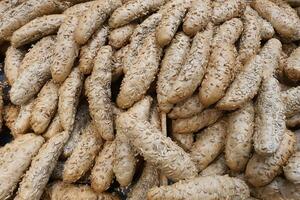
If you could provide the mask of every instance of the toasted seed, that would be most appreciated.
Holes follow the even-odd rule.
[[[243,32],[241,36],[239,47],[239,59],[244,63],[251,57],[257,54],[260,48],[261,32],[261,26],[255,14],[253,14],[252,9],[248,6],[247,6],[243,16],[244,22],[244,28]]]
[[[197,34],[198,31],[202,31],[207,25],[209,22],[211,18],[212,10],[211,0],[193,0],[191,6],[188,11],[184,20],[183,27],[183,31],[187,34],[192,36]]]
[[[91,187],[87,185],[81,185],[69,184],[62,182],[57,182],[47,189],[46,193],[46,197],[57,200],[60,199],[64,199],[89,200],[120,200],[119,197],[114,194],[108,193],[101,193],[97,194],[93,191]]]
[[[96,56],[94,64],[94,68],[91,75],[85,83],[85,93],[88,98],[89,106],[90,113],[94,123],[96,129],[103,139],[108,140],[114,140],[113,121],[111,105],[110,100],[111,102],[111,72],[112,58],[113,52],[111,46],[103,46],[99,51]]]
[[[294,87],[284,91],[283,91],[281,95],[282,95],[283,100],[282,100],[285,104],[285,113],[286,117],[290,117],[297,113],[299,111],[300,107],[300,87]]]
[[[4,0],[6,1],[1,1],[0,4],[0,12],[1,14],[13,8],[26,1],[27,0]]]
[[[227,0],[229,1],[224,1],[220,2],[216,1],[213,2],[212,21],[215,24],[219,24],[228,20],[232,19],[232,18],[241,16],[244,11],[246,4],[244,0]]]
[[[74,35],[75,28],[77,27],[78,23],[78,17],[76,16],[68,16],[64,21],[60,27],[57,34],[57,41],[55,45],[53,62],[51,68],[51,73],[52,77],[55,82],[60,83],[64,82],[66,78],[70,75],[74,63],[79,51],[79,45],[75,42]]]
[[[146,121],[139,120],[139,118],[128,113],[122,113],[117,120],[117,129],[123,129],[125,134],[128,138],[130,142],[143,156],[145,160],[153,164],[165,174],[169,178],[173,180],[187,179],[195,177],[197,172],[196,168],[189,155],[186,153],[179,147],[169,138],[165,136],[153,125]],[[183,162],[186,165],[182,165]]]
[[[124,73],[123,66],[124,68],[124,61],[127,57],[129,50],[129,45],[127,45],[116,51],[114,53],[112,59],[112,82],[117,81]]]
[[[173,38],[176,33],[178,28],[182,21],[186,12],[187,8],[190,7],[191,1],[192,0],[173,0],[166,4],[165,7],[170,7],[166,9],[166,11],[162,14],[162,18],[157,28],[156,29],[156,37],[158,44],[162,47],[163,47],[169,44]],[[171,6],[167,5],[169,4],[173,5]]]
[[[223,151],[225,143],[226,134],[226,125],[225,121],[222,121],[222,120],[209,127],[200,133],[199,132],[199,137],[197,138],[190,151],[191,151],[190,156],[191,154],[192,159],[195,163],[197,168],[200,172],[204,169]]]
[[[228,122],[227,129],[227,135],[225,145],[225,155],[226,163],[230,169],[234,171],[239,172],[244,170],[249,159],[250,159],[252,147],[252,138],[254,131],[254,107],[252,102],[248,102],[245,106],[229,115],[227,121]]]
[[[78,25],[75,32],[75,39],[77,43],[82,45],[85,44],[96,30],[102,27],[103,24],[106,20],[113,12],[116,9],[122,4],[120,0],[95,0],[97,1],[93,1],[92,5],[86,11],[81,14]]]
[[[236,77],[231,85],[228,89],[224,97],[218,102],[217,107],[223,110],[234,110],[243,106],[247,102],[253,98],[257,93],[262,80],[263,72],[264,69],[265,77],[273,75],[278,65],[279,56],[281,51],[281,44],[279,40],[275,39],[270,39],[264,46],[258,55],[250,58],[241,71]]]
[[[4,73],[5,75],[9,85],[12,86],[15,81],[18,77],[19,71],[20,66],[25,54],[25,51],[21,49],[13,48],[15,47],[11,46],[7,49],[5,56],[4,69]]]
[[[219,156],[210,164],[203,170],[201,171],[200,175],[203,176],[221,175],[225,175],[228,171],[229,169],[226,164],[225,159],[223,154],[222,154]]]
[[[30,118],[33,110],[34,102],[36,100],[31,100],[28,104],[24,105],[23,104],[20,108],[19,114],[18,112],[18,117],[16,118],[14,123],[12,132],[13,132],[18,135],[19,134],[24,134],[29,130],[31,126],[30,125]]]
[[[21,4],[11,9],[4,13],[3,13],[0,25],[0,40],[2,39],[9,40],[14,31],[15,31],[27,23],[36,18],[44,15],[58,13],[62,11],[65,7],[64,3],[54,0],[29,0],[25,1]]]
[[[94,63],[94,58],[96,57],[97,53],[102,46],[106,43],[108,32],[108,28],[109,27],[105,26],[103,27],[94,33],[94,34],[91,38],[87,43],[87,44],[82,47],[81,48],[80,53],[80,57],[78,66],[80,70],[83,74],[90,74],[92,71]]]
[[[51,15],[47,15],[40,17],[36,18],[23,26],[17,30],[12,34],[11,40],[11,44],[16,48],[35,41],[48,35],[56,33],[60,26],[63,22],[65,19],[65,15],[59,14],[55,14]]]
[[[155,28],[160,21],[162,16],[162,15],[158,13],[154,13],[156,14],[153,14],[147,18],[140,24],[137,27],[134,31],[131,37],[131,43],[130,41],[128,52],[126,57],[124,57],[123,66],[123,70],[125,74],[131,66],[136,62],[138,55],[138,51],[139,53],[142,48],[146,37],[151,33],[155,31]]]
[[[83,11],[84,12],[91,7],[91,5],[95,2],[93,1],[89,1],[87,2],[76,4],[67,9],[63,12],[64,15],[69,16],[73,15],[78,16],[82,15]]]
[[[202,177],[198,177],[190,180],[178,182],[172,185],[167,186],[155,187],[149,191],[147,196],[149,200],[170,200],[193,199],[204,199],[208,200],[219,199],[245,199],[250,196],[249,188],[245,182],[239,179],[226,176],[204,176]]]
[[[3,115],[3,119],[5,123],[5,126],[9,128],[10,130],[10,132],[13,136],[15,138],[19,136],[21,135],[19,134],[14,133],[13,128],[15,121],[17,118],[19,114],[20,108],[19,106],[16,106],[12,104],[9,104],[4,106]]]
[[[268,184],[280,173],[281,167],[285,165],[289,158],[295,151],[296,139],[294,133],[287,130],[284,135],[280,145],[277,151],[272,155],[265,157],[261,156],[256,153],[253,156],[249,161],[247,165],[245,173],[247,179],[249,183],[256,187],[260,187]]]
[[[271,23],[266,20],[259,15],[255,10],[248,6],[248,10],[252,15],[256,16],[258,22],[260,26],[260,36],[262,40],[267,40],[272,38],[275,33],[275,31]]]
[[[300,182],[300,152],[298,151],[299,152],[295,152],[295,154],[290,157],[287,164],[283,167],[285,177],[290,181],[295,184],[299,184]]]
[[[163,58],[158,76],[157,85],[157,98],[160,110],[166,113],[168,113],[173,106],[167,100],[167,98],[170,93],[172,89],[172,85],[175,83],[177,75],[182,67],[182,65],[187,55],[188,51],[190,47],[190,38],[182,32],[178,32],[175,36],[171,43],[167,49]]]
[[[239,38],[243,30],[243,22],[238,18],[234,18],[225,22],[216,29],[215,34],[213,38],[213,44],[212,46],[214,47],[218,45],[222,45],[223,43],[227,43],[234,44]]]
[[[109,37],[109,44],[113,47],[118,49],[124,46],[128,43],[129,43],[131,35],[132,35],[137,25],[138,24],[132,23],[115,29],[110,32]]]
[[[202,32],[197,33],[193,40],[191,48],[181,69],[173,85],[172,90],[169,92],[167,100],[172,103],[177,103],[191,96],[200,84],[205,74],[208,63],[210,52],[210,48],[213,32],[211,24],[209,24],[206,30]]]
[[[36,134],[40,134],[44,132],[47,128],[55,114],[57,109],[58,99],[58,91],[59,87],[52,81],[50,81],[44,85],[40,92],[35,100],[32,110],[31,114],[30,123],[32,128]]]
[[[78,109],[76,113],[74,125],[74,127],[70,134],[70,137],[68,141],[64,147],[62,155],[66,158],[70,157],[72,153],[78,144],[80,140],[81,136],[84,132],[85,129],[87,125],[90,120],[88,105],[84,104],[81,104]]]
[[[139,179],[132,189],[129,193],[128,196],[128,200],[136,200],[147,199],[147,193],[149,189],[153,187],[159,185],[158,172],[156,168],[151,164],[147,162]]]
[[[278,81],[274,77],[270,77],[263,80],[261,88],[258,96],[255,111],[256,109],[255,124],[255,130],[253,138],[255,151],[261,155],[270,155],[276,152],[279,147],[283,137],[285,129],[284,103],[282,100],[280,94],[280,89]]]
[[[114,154],[115,159],[113,165],[113,170],[115,174],[117,180],[120,184],[122,186],[127,186],[132,182],[134,174],[136,169],[136,165],[137,161],[135,157],[135,153],[125,134],[123,130],[117,129],[117,133],[115,142],[116,142],[115,156]],[[131,114],[136,116],[143,120],[147,121],[149,117],[149,113],[152,100],[153,99],[148,96],[142,100],[138,102],[131,108],[130,108],[128,112],[132,113]],[[119,117],[120,113],[117,117]]]
[[[34,57],[33,55],[29,56],[31,58],[26,60],[26,62],[22,62],[22,65],[19,67],[24,69],[24,71],[20,73],[18,77],[15,81],[11,88],[10,93],[10,98],[11,102],[17,105],[21,105],[27,102],[38,93],[44,84],[49,80],[51,76],[50,67],[52,62],[53,56],[53,47],[55,43],[55,37],[49,36],[50,37],[45,37],[38,42],[33,48],[30,52],[35,53]],[[23,67],[27,65],[29,67]],[[25,56],[24,60],[27,57]]]
[[[64,145],[67,141],[69,136],[69,132],[61,132],[50,139],[41,147],[37,155],[33,159],[30,167],[24,176],[19,186],[17,194],[15,198],[17,200],[39,200],[43,192],[50,177],[55,166],[62,151]]]
[[[194,135],[193,133],[185,134],[173,133],[172,131],[171,136],[171,137],[178,145],[179,146],[185,150],[185,151],[189,152],[190,148],[191,149],[194,142]]]
[[[75,185],[62,182],[55,182],[49,189],[48,187],[46,192],[49,197],[49,199],[69,199],[88,200],[97,200],[97,196],[90,186],[86,185]]]
[[[71,131],[73,128],[75,117],[76,111],[80,96],[83,83],[83,76],[80,72],[78,67],[77,67],[72,70],[72,71],[70,75],[64,82],[61,86],[59,90],[59,95],[58,110],[59,118],[64,129],[64,130]]]
[[[114,177],[113,168],[114,157],[115,147],[116,144],[115,141],[106,141],[103,147],[102,151],[101,151],[96,159],[95,164],[91,172],[91,186],[95,191],[99,193],[103,192],[109,188],[112,182]]]
[[[198,131],[212,124],[213,124],[223,115],[222,111],[220,111],[216,109],[206,109],[206,110],[191,117],[190,118],[178,119],[172,121],[172,129],[174,133],[184,134],[193,133]]]
[[[36,155],[39,149],[42,145],[44,141],[43,137],[39,136],[35,136],[34,134],[28,134],[20,136],[0,149],[0,156],[1,154],[0,163],[0,168],[1,172],[0,177],[0,199],[8,199],[13,193],[16,187],[22,176],[30,165],[32,157]]]
[[[285,73],[289,79],[293,80],[294,81],[300,80],[300,58],[299,60],[300,54],[300,48],[296,48],[291,54],[287,60],[287,64],[285,68],[284,69]]]
[[[300,37],[300,33],[299,29],[300,25],[300,20],[298,16],[296,15],[292,15],[283,8],[268,0],[254,0],[251,5],[260,15],[271,23],[274,28],[281,36],[294,40],[298,40]]]
[[[59,116],[57,111],[56,113],[48,127],[46,131],[43,135],[44,138],[49,139],[58,133],[62,132],[63,130],[63,128],[60,121]]]
[[[261,187],[251,187],[251,195],[252,195],[257,198],[262,199],[277,199],[279,200],[284,199],[284,198],[281,193],[280,190],[282,188],[283,178],[279,177],[276,177],[271,183],[265,186]]]
[[[70,156],[65,163],[65,165],[63,173],[63,181],[68,183],[72,183],[77,181],[78,180],[91,168],[98,153],[101,147],[102,143],[102,139],[98,137],[95,129],[91,123],[89,123],[86,127],[82,135],[81,136],[80,140]]]
[[[154,12],[160,8],[166,1],[167,0],[156,0],[152,1],[148,0],[144,1],[145,0],[138,0],[136,1],[129,1],[124,4],[120,7],[115,10],[110,17],[109,22],[109,26],[113,28],[115,28],[123,26],[140,17],[145,16],[152,12]]]
[[[127,108],[131,107],[134,103],[138,101],[145,95],[151,84],[154,80],[159,68],[159,64],[162,52],[162,48],[160,48],[156,42],[155,33],[151,33],[145,40],[145,42],[139,54],[136,62],[130,68],[126,73],[123,79],[119,94],[118,93],[117,102],[118,106],[122,108]]]
[[[168,117],[172,119],[184,118],[188,118],[199,113],[204,110],[204,105],[202,104],[201,103],[198,97],[198,94],[194,94],[194,95],[183,101],[178,103],[175,105],[170,113],[168,113]]]
[[[201,84],[199,92],[199,98],[201,103],[206,107],[207,107],[215,103],[222,98],[225,94],[227,88],[230,84],[234,77],[234,71],[236,60],[237,53],[234,45],[228,43],[224,43],[224,44],[214,47],[211,54],[210,59],[208,66],[207,72]]]

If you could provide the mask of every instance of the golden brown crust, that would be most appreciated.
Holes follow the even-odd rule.
[[[49,139],[58,133],[63,131],[63,128],[60,121],[59,116],[57,111],[56,113],[48,127],[46,131],[43,135],[46,139]]]
[[[145,41],[145,38],[151,33],[155,31],[155,28],[160,21],[162,16],[162,15],[158,13],[154,13],[156,14],[153,14],[147,18],[140,24],[137,27],[134,31],[131,37],[131,41],[128,48],[128,52],[126,57],[124,57],[123,66],[123,70],[125,74],[131,66],[136,62],[138,57],[138,53],[142,48]]]
[[[300,87],[294,87],[282,92],[283,103],[284,101],[285,103],[285,113],[286,117],[290,117],[297,113],[299,111],[300,105]]]
[[[256,55],[260,48],[261,32],[261,26],[255,14],[253,14],[253,11],[250,6],[247,6],[243,16],[244,22],[244,29],[240,39],[239,50],[239,58],[242,63],[244,63],[251,57],[255,55]]]
[[[222,154],[219,156],[203,170],[201,171],[200,175],[203,176],[221,175],[226,175],[224,174],[228,173],[229,169],[226,164],[226,162],[223,154]]]
[[[234,44],[239,38],[243,30],[243,22],[238,18],[234,18],[232,19],[227,21],[223,23],[223,24],[216,28],[213,40],[213,42],[212,46],[214,47],[221,44],[226,43]]]
[[[90,120],[88,105],[84,104],[81,104],[78,109],[76,113],[74,124],[74,128],[72,130],[70,134],[70,137],[67,143],[65,144],[62,155],[66,158],[70,157],[70,156],[78,144],[80,140],[81,136],[84,132],[84,130],[87,126]]]
[[[30,119],[33,109],[33,105],[34,107],[35,100],[33,99],[28,104],[20,106],[20,112],[19,110],[18,116],[15,120],[12,130],[12,132],[13,132],[18,135],[19,134],[25,134],[31,127],[30,123]]]
[[[294,50],[288,58],[287,60],[287,64],[285,68],[284,69],[285,73],[288,77],[290,79],[294,81],[300,80],[300,58],[299,60],[300,54],[300,48],[298,48]]]
[[[117,180],[120,184],[122,186],[128,186],[132,181],[136,170],[136,166],[137,160],[135,156],[135,152],[128,140],[122,129],[117,129],[117,133],[115,141],[116,145],[115,153],[114,157],[113,170],[115,174]],[[130,113],[138,117],[143,120],[147,121],[149,117],[150,107],[152,102],[152,98],[148,96],[138,102],[132,107],[127,111]],[[120,112],[116,117],[116,119],[120,116]]]
[[[20,108],[19,106],[16,106],[12,104],[9,104],[4,106],[3,115],[3,119],[5,123],[5,126],[9,128],[10,130],[10,132],[13,136],[15,138],[20,135],[13,132],[13,128],[15,121],[17,118],[19,114]]]

